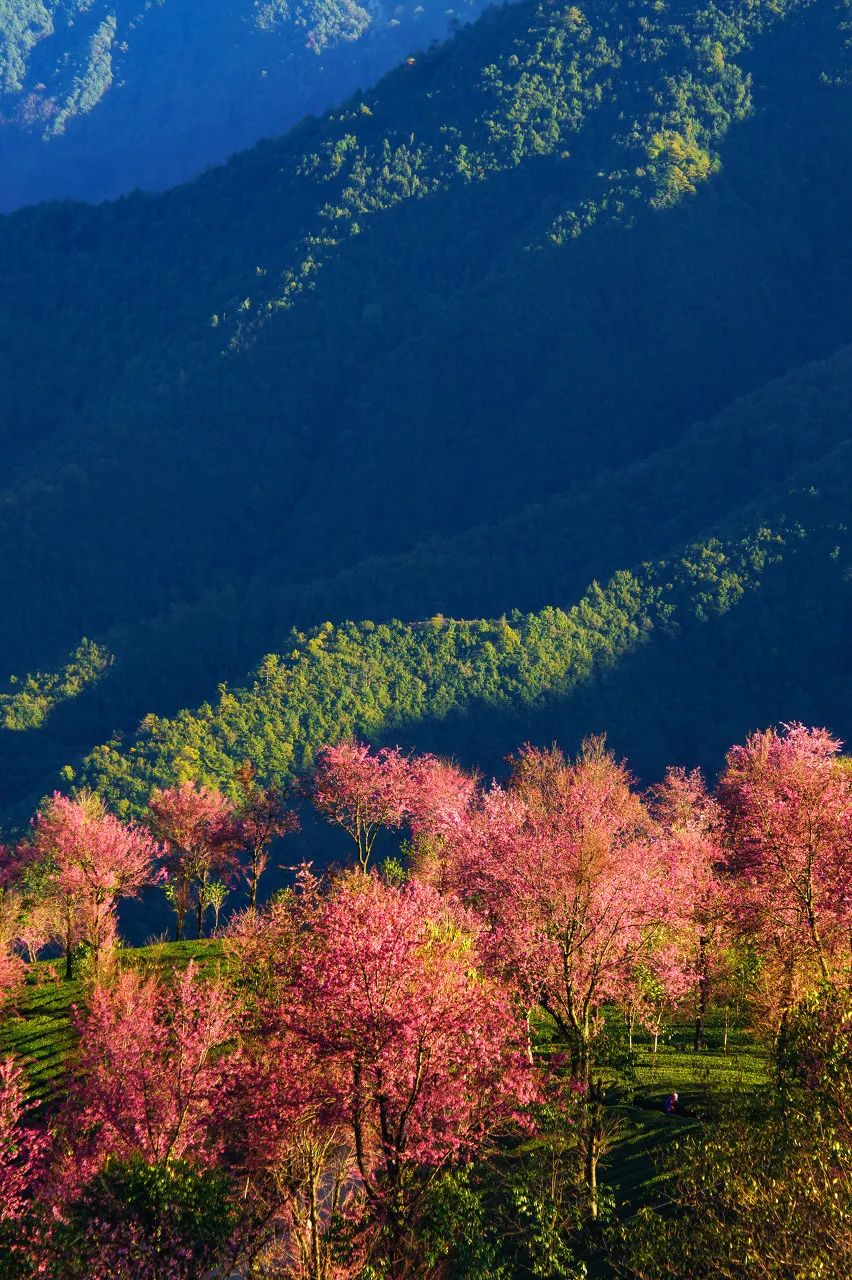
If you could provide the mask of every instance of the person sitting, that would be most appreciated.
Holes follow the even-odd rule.
[[[667,1116],[671,1116],[675,1114],[677,1110],[678,1098],[678,1092],[674,1092],[665,1100],[664,1107],[665,1113]]]

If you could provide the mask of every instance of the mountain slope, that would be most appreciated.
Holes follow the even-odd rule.
[[[846,7],[829,1],[692,7],[598,1],[585,7],[524,4],[490,12],[444,47],[401,67],[367,95],[161,198],[137,197],[95,210],[68,206],[27,211],[0,224],[0,375],[9,390],[0,417],[8,473],[0,501],[0,640],[7,670],[60,669],[83,634],[105,644],[116,660],[100,681],[51,713],[43,729],[5,743],[6,787],[28,793],[115,728],[127,731],[144,711],[172,713],[282,645],[291,625],[310,630],[326,618],[473,616],[572,604],[590,582],[720,536],[732,547],[767,523],[791,546],[787,493],[841,454],[848,436],[852,323],[850,256],[852,101]],[[836,624],[835,573],[814,569],[794,590],[825,589]],[[810,511],[805,528],[842,524],[847,490],[832,491],[832,518]],[[763,671],[760,653],[737,638],[739,663]]]
[[[521,6],[488,14],[449,46],[393,76],[352,108],[247,155],[188,189],[95,210],[47,209],[9,219],[0,231],[2,377],[11,390],[0,419],[10,469],[0,511],[0,588],[11,609],[0,639],[9,669],[51,664],[80,640],[242,580],[261,559],[286,582],[326,576],[370,555],[403,552],[426,537],[456,533],[641,457],[739,395],[852,339],[847,226],[852,198],[846,163],[852,129],[850,86],[828,83],[825,73],[845,50],[834,4],[804,4],[761,29],[762,6],[747,6],[735,21],[708,9],[709,21],[734,24],[731,48],[754,42],[700,82],[705,20],[684,40],[681,13],[601,3],[580,21],[572,8]],[[675,165],[626,179],[679,109],[684,133],[717,145],[722,169],[673,210],[653,208],[682,170]],[[315,248],[325,263],[291,309],[266,311],[309,238],[335,242]],[[458,130],[481,158],[491,144],[496,166],[474,181],[458,170],[460,140],[444,153],[447,130]],[[426,195],[395,198],[418,183],[404,174],[412,125],[420,116]],[[369,205],[358,235],[339,236],[325,215],[355,200]],[[559,245],[549,237],[574,209],[593,224]],[[748,59],[756,60],[754,108],[737,127]],[[516,78],[494,86],[497,55]]]
[[[802,493],[816,490],[805,502],[805,522],[842,523],[851,479],[845,450],[852,420],[852,350],[846,348],[829,361],[807,366],[732,405],[715,419],[694,425],[671,447],[522,512],[445,540],[432,540],[405,554],[373,559],[324,581],[281,587],[258,566],[240,588],[211,593],[194,604],[108,634],[110,666],[102,658],[78,684],[74,701],[53,699],[30,732],[0,732],[4,803],[25,805],[57,784],[59,764],[72,763],[116,726],[130,727],[151,707],[150,690],[161,689],[160,711],[203,697],[214,684],[206,673],[213,668],[218,679],[239,680],[269,635],[279,649],[293,623],[309,628],[320,619],[342,620],[368,613],[375,621],[437,614],[494,615],[510,607],[539,610],[549,601],[565,606],[578,597],[592,576],[605,580],[632,561],[638,547],[646,558],[677,557],[680,540],[737,539],[736,526],[795,526]],[[736,664],[748,681],[766,673],[765,658],[758,645],[738,646]],[[65,671],[25,684],[42,694],[68,685]],[[698,736],[696,714],[682,705],[679,731]],[[23,709],[19,683],[9,701],[15,727],[23,727]],[[781,692],[769,719],[792,715]],[[788,608],[794,617],[801,606],[792,587]],[[819,592],[826,580],[818,571],[808,587]],[[833,680],[841,664],[837,659],[824,667]],[[606,723],[591,707],[591,723]]]
[[[672,560],[617,575],[602,589],[595,584],[570,611],[554,609],[492,621],[458,622],[439,616],[420,624],[331,624],[291,638],[289,651],[264,658],[248,688],[222,690],[217,701],[167,721],[148,716],[128,744],[116,738],[87,757],[81,776],[123,812],[140,814],[152,787],[190,778],[229,788],[237,765],[250,758],[265,779],[281,779],[307,766],[319,746],[349,734],[444,750],[494,770],[518,740],[554,738],[575,747],[587,732],[605,730],[648,776],[670,761],[717,767],[726,744],[784,706],[791,718],[830,719],[839,731],[852,729],[852,683],[834,678],[852,615],[849,581],[852,547],[845,524],[825,523],[822,514],[810,530],[797,522],[776,531],[764,527],[736,540],[707,539]]]
[[[208,165],[333,103],[359,86],[371,84],[392,65],[477,13],[481,5],[462,0],[450,10],[429,0],[421,4],[390,4],[383,0],[314,0],[293,4],[283,0],[55,0],[1,0],[0,15],[0,212],[40,200],[70,197],[95,201],[140,187],[156,191],[189,178]]]

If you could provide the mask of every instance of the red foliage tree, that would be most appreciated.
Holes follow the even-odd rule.
[[[218,1152],[219,1100],[228,1065],[222,1053],[237,1030],[237,1014],[232,1000],[220,984],[201,980],[191,963],[170,988],[132,971],[121,971],[112,985],[95,987],[89,1008],[75,1017],[81,1049],[66,1111],[69,1129],[94,1135],[75,1155],[75,1177],[93,1172],[109,1154],[123,1159],[139,1153],[150,1164],[186,1158],[201,1166],[215,1162]]]
[[[254,768],[246,761],[236,773],[242,797],[236,816],[239,845],[249,860],[245,870],[251,908],[257,906],[258,883],[268,864],[270,847],[274,840],[299,830],[299,817],[288,805],[284,789],[274,787],[264,788],[257,783]]]
[[[849,966],[852,913],[852,771],[840,755],[840,743],[825,730],[794,724],[778,732],[771,730],[755,734],[729,752],[719,791],[728,824],[727,870],[731,878],[731,906],[740,929],[757,943],[766,964],[770,987],[774,990],[779,1028],[784,1029],[793,1006],[807,990]]]
[[[78,936],[85,937],[91,944],[97,961],[103,946],[115,934],[115,906],[120,899],[137,896],[142,888],[154,880],[156,858],[160,850],[149,832],[136,823],[123,823],[107,811],[99,797],[85,792],[73,800],[56,792],[47,809],[36,817],[33,840],[36,852],[50,867],[51,873],[45,881],[46,891],[55,903],[56,926],[64,943],[66,958],[66,976],[71,977],[73,944]]]
[[[208,901],[207,892],[210,881],[215,878],[230,879],[238,870],[236,854],[241,838],[235,805],[217,790],[188,782],[166,790],[155,789],[150,798],[148,808],[152,827],[166,847],[166,865],[170,898],[176,914],[176,940],[182,940],[185,914],[194,904],[197,936],[203,936],[203,918]]]
[[[503,988],[476,971],[471,920],[425,885],[392,888],[374,875],[355,874],[336,879],[327,897],[309,904],[310,925],[294,965],[284,979],[277,1007],[278,1032],[266,1048],[277,1081],[271,1096],[265,1083],[261,1096],[278,1098],[274,1109],[288,1131],[294,1111],[321,1117],[325,1132],[344,1136],[370,1224],[385,1231],[395,1258],[393,1274],[408,1274],[404,1242],[431,1170],[475,1152],[491,1134],[510,1123],[532,1095],[532,1078],[523,1050],[524,1031]],[[273,1140],[269,1109],[265,1110],[265,1141]]]

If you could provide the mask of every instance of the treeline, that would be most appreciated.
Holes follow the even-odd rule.
[[[590,729],[614,723],[614,741],[636,743],[645,775],[653,772],[666,741],[677,743],[687,761],[697,756],[690,698],[712,712],[719,723],[707,763],[712,768],[725,748],[719,734],[763,710],[767,697],[796,711],[803,693],[779,679],[778,657],[785,671],[798,661],[803,642],[815,654],[821,644],[832,647],[823,680],[810,668],[801,676],[805,696],[817,702],[834,692],[835,651],[848,622],[849,594],[844,585],[849,549],[842,526],[810,530],[793,523],[775,530],[764,528],[739,541],[711,540],[688,549],[679,559],[617,574],[603,587],[595,584],[574,608],[512,614],[498,620],[463,621],[437,616],[423,623],[329,624],[292,636],[289,648],[263,659],[246,688],[221,688],[217,701],[169,718],[145,717],[132,739],[116,737],[88,754],[80,771],[67,771],[66,783],[92,787],[122,813],[140,815],[151,787],[194,778],[227,790],[239,761],[251,759],[265,783],[303,771],[322,744],[356,734],[381,742],[401,738],[410,744],[454,751],[495,768],[516,738],[579,740]],[[786,617],[789,597],[806,599],[808,590],[833,602],[817,636],[811,611],[796,621]],[[770,643],[780,627],[786,629],[784,650]],[[728,654],[736,648],[748,657],[732,667]],[[754,675],[762,662],[767,679]]]
[[[263,796],[250,770],[243,771],[244,807],[193,783],[151,795],[146,827],[117,820],[94,797],[56,798],[37,816],[30,839],[2,860],[0,994],[13,1010],[27,966],[43,950],[36,922],[57,899],[85,945],[86,976],[73,1017],[76,1048],[51,1100],[37,1113],[18,1062],[0,1065],[0,1261],[9,1276],[203,1279],[227,1272],[302,1280],[583,1278],[588,1273],[690,1280],[716,1273],[734,1280],[784,1280],[790,1273],[843,1275],[852,1261],[849,972],[852,913],[852,768],[830,733],[797,725],[755,733],[729,750],[718,787],[708,790],[699,772],[675,768],[644,792],[599,739],[589,739],[574,760],[554,748],[517,750],[506,785],[488,784],[441,759],[348,743],[326,749],[300,787],[318,814],[350,836],[354,863],[319,878],[303,864],[288,890],[233,916],[221,933],[222,963],[157,977],[118,947],[116,905],[122,895],[164,880],[178,917],[182,882],[197,901],[240,841],[263,851],[272,813],[279,835],[294,822],[279,793]],[[689,1025],[694,1056],[724,1027],[723,1054],[734,1021],[764,1047],[771,1077],[748,1098],[714,1107],[707,1094],[696,1126],[665,1157],[666,1205],[623,1215],[600,1176],[631,1111],[637,1039],[644,1037],[656,1062],[659,1041],[671,1027]],[[664,1104],[672,1124],[685,1110],[676,1090]],[[379,863],[377,839],[397,837],[396,852]]]
[[[8,730],[25,731],[42,726],[51,713],[57,706],[78,696],[84,690],[97,683],[109,668],[112,657],[106,649],[84,638],[67,663],[59,671],[43,673],[31,673],[23,677],[11,676],[9,682],[9,692],[0,693],[0,726]]]

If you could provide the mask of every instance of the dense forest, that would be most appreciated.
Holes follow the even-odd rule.
[[[852,1264],[852,1011],[850,993],[852,767],[829,731],[796,724],[754,733],[728,750],[719,784],[710,790],[699,772],[675,768],[644,790],[597,737],[569,759],[555,747],[516,749],[506,782],[491,785],[442,758],[347,742],[324,749],[297,788],[263,787],[250,765],[240,770],[233,796],[191,780],[151,790],[142,822],[120,820],[93,791],[50,798],[19,845],[0,854],[0,1273],[9,1280],[210,1280],[233,1275],[268,1280],[659,1280],[845,1279]],[[274,841],[294,839],[300,806],[340,834],[350,852],[329,872],[298,865],[288,887],[260,904]],[[175,939],[130,949],[120,940],[118,906],[145,891],[163,893],[173,914]],[[248,909],[231,911],[227,900],[240,883],[251,892]]]
[[[329,0],[290,3],[284,0],[27,0],[1,0],[0,5],[0,212],[47,199],[99,200],[136,189],[160,190],[186,179],[262,137],[280,133],[309,114],[322,111],[359,86],[367,86],[403,58],[477,15],[481,5],[460,0],[457,6]]]
[[[7,463],[0,507],[0,648],[12,682],[3,695],[3,800],[13,826],[55,784],[93,779],[133,809],[135,787],[201,751],[204,774],[221,782],[231,738],[278,769],[300,750],[306,760],[328,729],[428,745],[443,733],[472,759],[497,761],[510,741],[606,729],[648,777],[667,759],[718,767],[722,745],[755,725],[799,716],[851,732],[842,637],[847,623],[848,426],[852,389],[848,163],[852,126],[848,7],[826,0],[702,7],[601,1],[586,6],[519,4],[490,10],[446,44],[414,56],[367,93],[179,189],[92,208],[67,203],[25,210],[0,221],[0,434]],[[524,656],[514,668],[498,644],[504,615]],[[548,617],[567,629],[547,650],[536,629]],[[433,625],[434,616],[496,621]],[[234,726],[255,707],[255,728]]]

